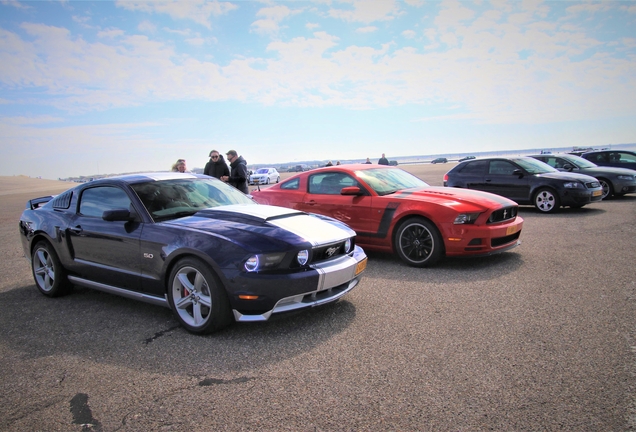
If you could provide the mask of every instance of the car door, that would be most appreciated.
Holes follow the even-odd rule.
[[[525,201],[529,200],[530,190],[530,177],[527,172],[509,161],[496,159],[489,161],[488,171],[484,178],[484,186],[481,190],[493,193],[517,201]]]
[[[80,195],[77,210],[66,231],[75,263],[74,267],[83,278],[117,287],[134,290],[140,290],[140,236],[144,225],[139,221],[106,221],[102,219],[103,212],[107,210],[122,209],[132,209],[132,203],[126,192],[118,186],[106,186],[89,187],[83,190]]]
[[[357,180],[348,174],[340,172],[323,172],[308,176],[308,188],[299,209],[307,212],[316,213],[332,217],[346,224],[358,233],[369,232],[370,228],[371,212],[371,195],[359,184]],[[351,186],[356,186],[361,188],[362,195],[341,195],[341,189]]]

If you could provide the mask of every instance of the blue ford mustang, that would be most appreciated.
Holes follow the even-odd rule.
[[[273,206],[259,205],[237,190],[216,179],[201,175],[174,173],[149,173],[101,179],[80,185],[54,197],[50,196],[29,200],[20,220],[19,229],[25,256],[29,258],[37,288],[45,295],[52,297],[66,294],[74,284],[169,307],[183,326],[192,333],[208,333],[227,326],[233,321],[265,321],[273,314],[336,301],[357,285],[366,266],[367,256],[355,243],[355,232],[334,219]]]

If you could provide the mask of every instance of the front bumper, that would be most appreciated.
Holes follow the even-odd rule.
[[[602,199],[602,188],[598,187],[600,188],[587,190],[584,192],[574,192],[571,190],[566,191],[561,197],[561,206],[580,206],[595,202],[600,202]]]
[[[483,225],[449,225],[444,233],[444,243],[447,256],[483,256],[503,252],[511,249],[517,246],[521,243],[519,239],[523,225],[523,219],[518,215],[513,221],[501,224]]]
[[[235,294],[233,312],[235,320],[239,322],[246,322],[267,321],[272,314],[286,312],[325,304],[336,301],[353,289],[360,281],[367,262],[367,257],[363,250],[356,246],[352,255],[343,256],[337,259],[312,265],[310,270],[300,274],[288,275],[267,275],[264,280],[260,278],[254,278],[248,285],[254,287],[248,292],[259,297],[258,301],[238,300],[239,293]],[[243,278],[252,278],[248,275]],[[267,310],[262,310],[265,305]]]

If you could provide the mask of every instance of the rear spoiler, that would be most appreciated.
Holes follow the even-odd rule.
[[[54,198],[54,196],[43,196],[45,197],[41,197],[33,199],[32,199],[27,202],[26,209],[30,210],[34,210],[40,207],[48,202]]]

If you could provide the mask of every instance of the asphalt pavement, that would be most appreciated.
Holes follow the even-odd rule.
[[[0,195],[0,273],[0,430],[5,431],[416,431],[624,431],[636,428],[636,351],[635,328],[636,274],[634,267],[636,228],[636,196],[628,196],[550,215],[538,214],[532,207],[524,206],[519,214],[525,219],[521,245],[509,252],[485,258],[447,259],[432,269],[409,268],[392,255],[371,253],[363,282],[338,303],[272,319],[262,324],[237,324],[210,336],[193,336],[180,327],[169,310],[78,287],[67,297],[49,299],[38,293],[20,247],[17,220],[31,192]]]

